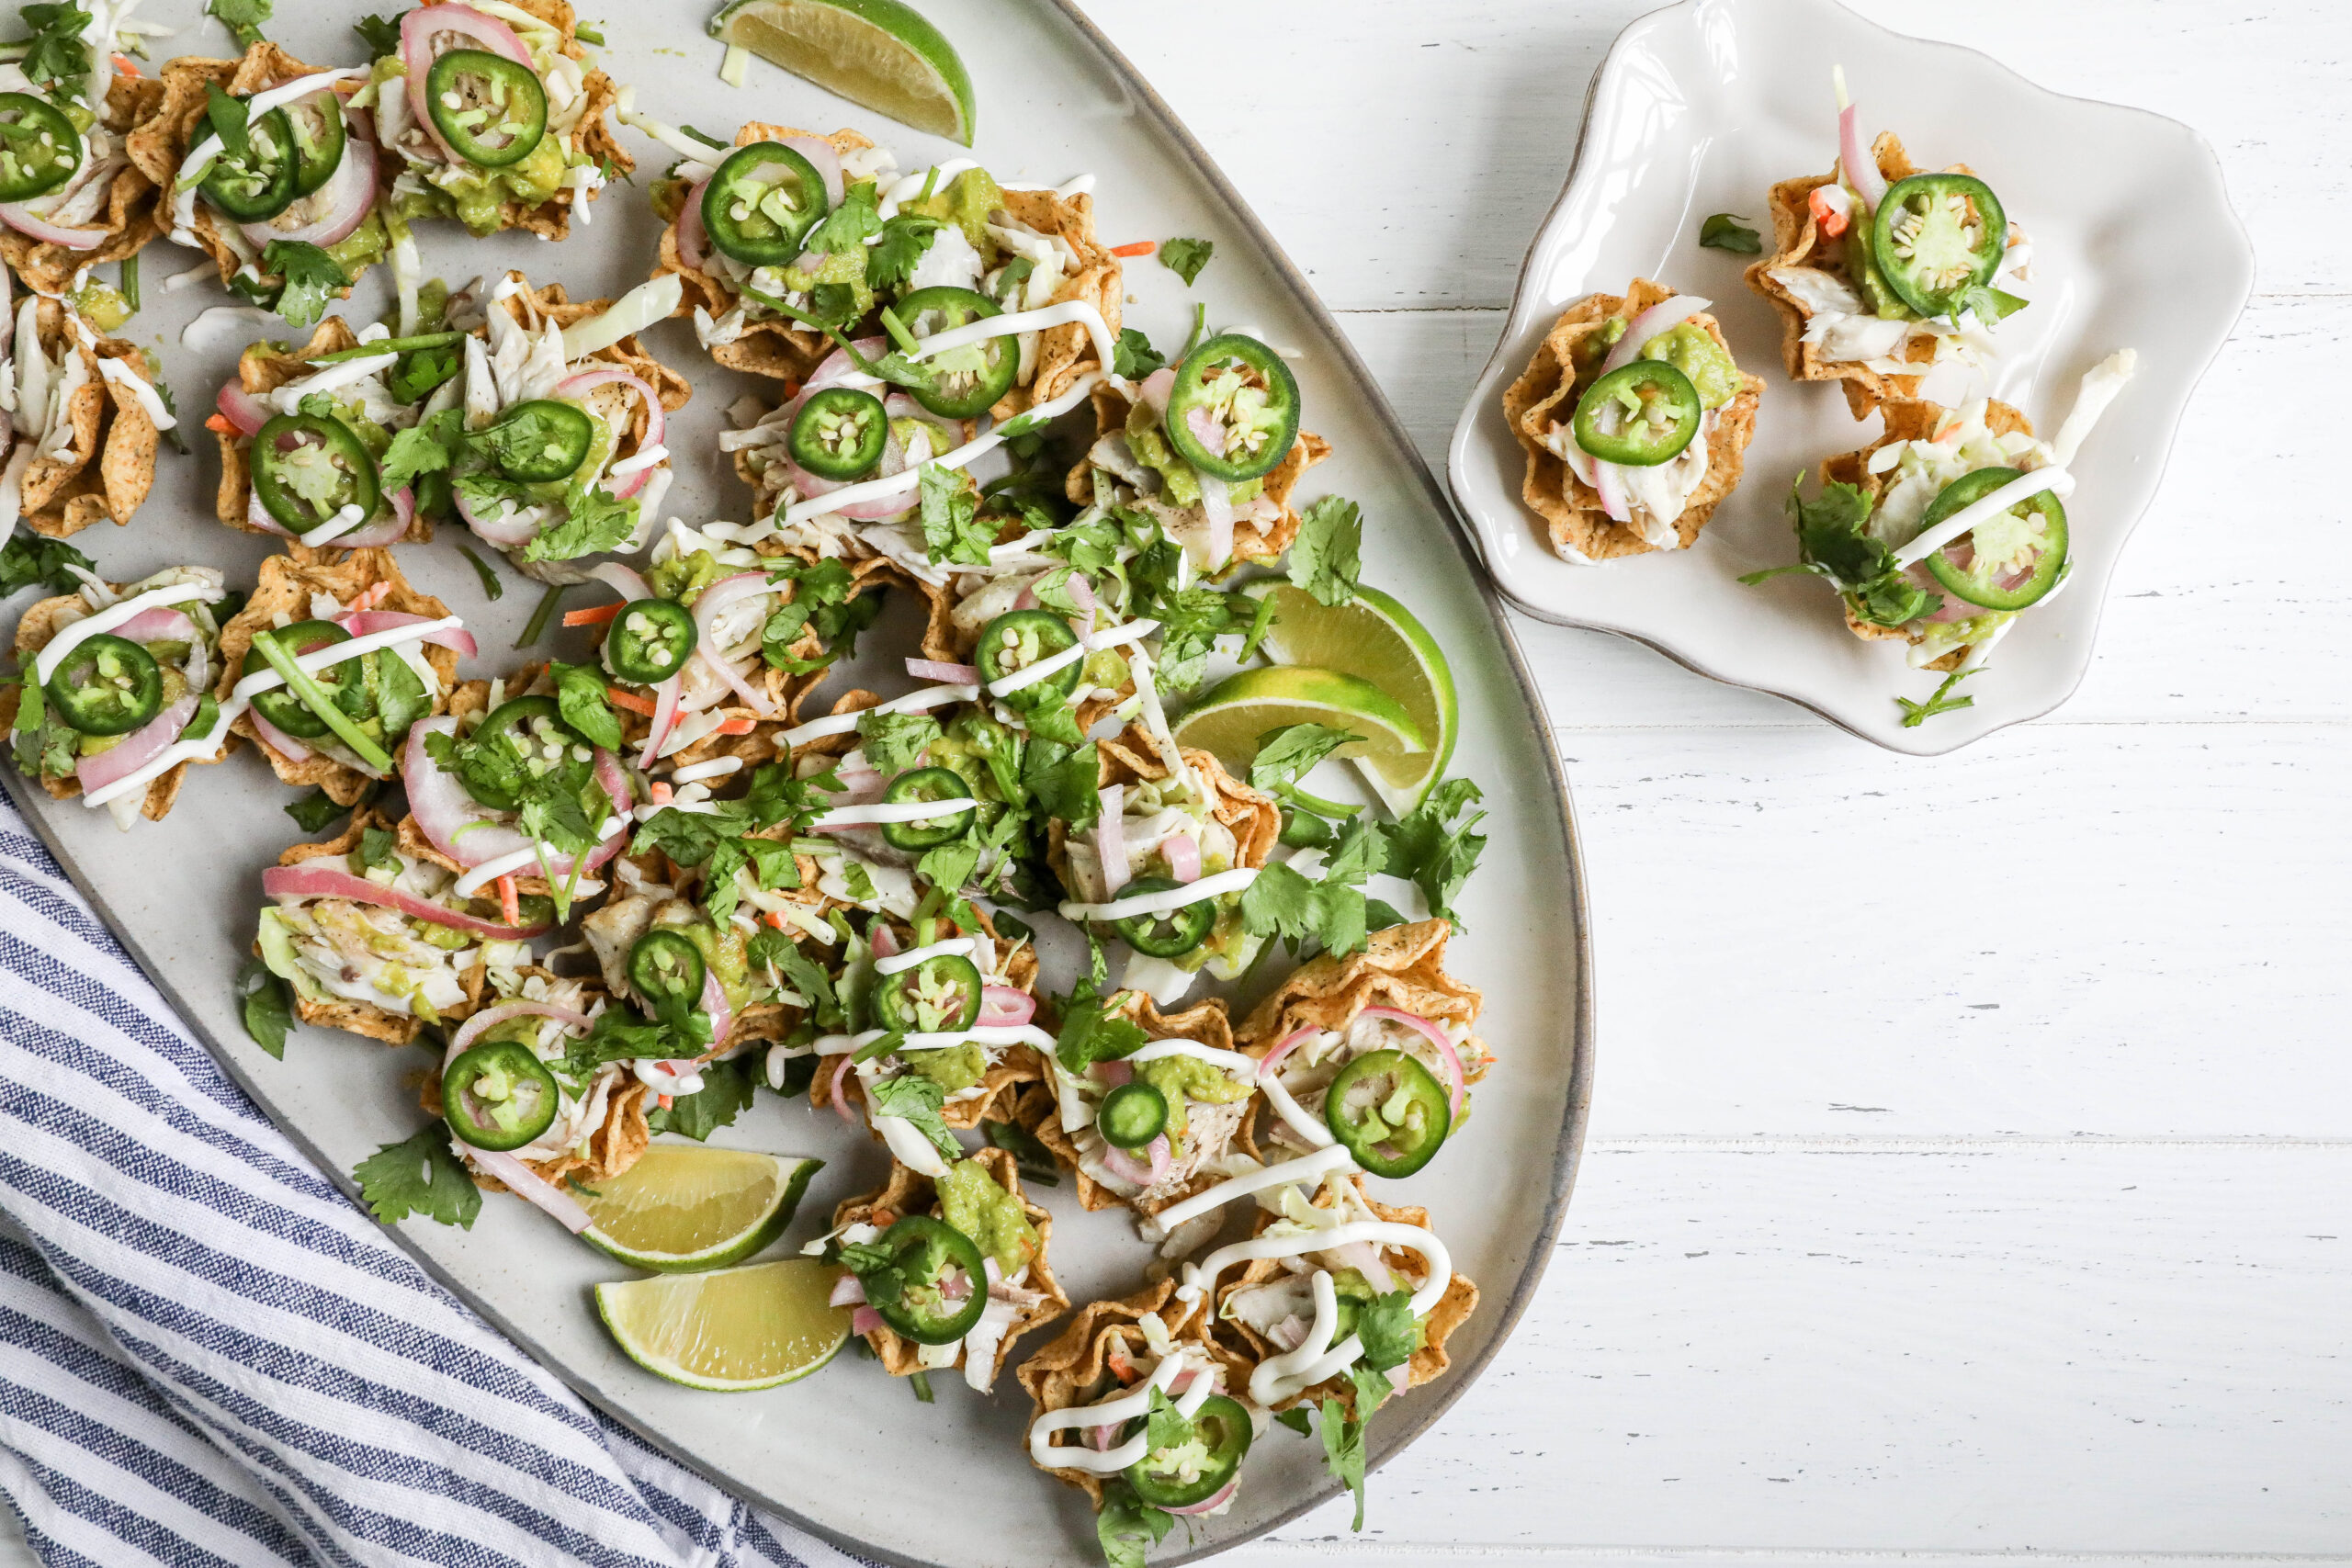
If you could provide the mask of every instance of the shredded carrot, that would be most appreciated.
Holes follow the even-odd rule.
[[[650,797],[652,804],[659,805],[668,805],[673,797],[672,785],[666,782],[656,781],[650,784]]]
[[[657,705],[651,698],[616,687],[608,686],[606,694],[608,700],[616,706],[648,716],[653,716]]]
[[[761,918],[772,928],[781,931],[786,929],[786,923],[780,911],[770,910]]]
[[[514,874],[508,874],[498,877],[496,885],[498,890],[503,921],[510,926],[520,925],[518,891]]]
[[[568,627],[602,624],[616,618],[626,605],[618,602],[607,604],[567,612],[562,615],[562,625]]]
[[[111,62],[116,71],[124,75],[133,78],[141,78],[142,73],[134,62],[123,53],[118,51],[111,54]]]
[[[666,1111],[672,1108],[673,1102],[673,1096],[667,1093],[660,1095],[658,1102],[660,1109]]]
[[[1141,241],[1113,248],[1111,254],[1125,258],[1136,257],[1151,254],[1157,248],[1156,242]]]
[[[356,612],[373,609],[388,596],[391,587],[390,580],[377,582],[355,597],[348,607]]]
[[[1825,232],[1831,237],[1842,235],[1849,226],[1848,216],[1829,205],[1823,194],[1828,186],[1816,186],[1808,197],[1808,207],[1813,216]]]
[[[232,437],[242,434],[235,425],[225,414],[215,412],[204,421],[205,427],[220,434]]]
[[[734,737],[751,733],[755,727],[755,720],[748,716],[727,719],[715,727],[707,733],[712,735]]]

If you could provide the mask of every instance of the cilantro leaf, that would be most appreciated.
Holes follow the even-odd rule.
[[[1170,238],[1161,243],[1158,254],[1160,264],[1177,274],[1190,288],[1211,258],[1215,249],[1213,242],[1190,238]]]
[[[1731,213],[1715,213],[1703,220],[1698,240],[1700,246],[1742,254],[1760,254],[1761,244],[1758,231]]]
[[[1301,526],[1289,552],[1288,573],[1290,582],[1312,594],[1322,605],[1335,607],[1349,604],[1355,597],[1361,569],[1360,550],[1362,529],[1360,508],[1354,502],[1337,496],[1325,496],[1313,503],[1302,516]]]
[[[435,1122],[403,1142],[386,1145],[354,1168],[352,1175],[360,1187],[361,1199],[379,1221],[390,1224],[413,1214],[469,1229],[481,1206],[481,1193],[452,1147],[447,1124]]]
[[[670,1107],[652,1111],[647,1117],[648,1128],[654,1133],[672,1132],[701,1142],[712,1132],[731,1122],[753,1102],[756,1082],[752,1065],[757,1058],[750,1055],[728,1060],[707,1063],[698,1067],[704,1086],[693,1094],[674,1098]]]
[[[1276,1413],[1273,1417],[1274,1422],[1303,1437],[1310,1435],[1312,1431],[1311,1420],[1305,1406],[1295,1406],[1290,1409]]]
[[[380,57],[398,53],[400,47],[400,31],[397,24],[378,15],[368,15],[354,24],[354,28],[367,46],[371,57]]]
[[[1096,822],[1101,811],[1099,747],[1092,741],[1075,746],[1049,739],[1032,739],[1022,763],[1022,783],[1039,814],[1066,822],[1073,832],[1081,830]]]
[[[32,83],[46,85],[85,76],[89,70],[90,48],[85,35],[93,15],[74,5],[48,1],[21,6],[20,15],[32,32],[17,66]]]
[[[403,354],[385,375],[385,384],[394,400],[412,404],[423,401],[430,393],[457,376],[463,367],[462,350],[455,344],[435,348],[421,348]]]
[[[997,527],[978,518],[979,491],[968,475],[933,462],[924,464],[920,470],[920,517],[929,561],[986,566],[989,561],[989,550],[996,541]]]
[[[269,242],[263,254],[263,271],[282,280],[274,307],[289,324],[298,327],[311,327],[322,317],[330,301],[350,288],[353,280],[334,258],[313,243],[280,240]]]
[[[1380,828],[1387,844],[1387,871],[1417,884],[1433,916],[1461,924],[1450,903],[1476,867],[1487,840],[1473,830],[1487,813],[1473,809],[1484,796],[1476,784],[1464,777],[1445,779],[1411,814]]]
[[[1422,1336],[1410,1308],[1410,1293],[1400,1290],[1380,1295],[1359,1311],[1355,1331],[1364,1346],[1362,1360],[1374,1370],[1384,1371],[1405,1363],[1418,1347]]]
[[[1096,1523],[1099,1542],[1107,1568],[1146,1568],[1148,1551],[1167,1536],[1175,1522],[1172,1515],[1142,1502],[1127,1481],[1117,1479],[1105,1483]]]
[[[895,773],[920,765],[926,748],[944,737],[938,721],[927,713],[890,712],[869,708],[861,715],[857,728],[868,762],[881,773]]]
[[[316,834],[344,818],[351,808],[335,802],[321,789],[315,789],[286,805],[285,811],[306,834]]]
[[[1192,1422],[1181,1413],[1163,1390],[1154,1386],[1150,1391],[1146,1429],[1148,1452],[1179,1445],[1189,1439],[1193,1430]]]
[[[624,745],[621,726],[608,701],[605,678],[597,668],[551,660],[548,668],[557,688],[558,709],[563,721],[595,746],[616,752]]]
[[[681,867],[693,868],[704,865],[722,841],[734,838],[743,826],[726,813],[688,812],[666,806],[639,826],[630,843],[629,853],[638,856],[657,849]]]
[[[1897,696],[1896,700],[1904,715],[1901,727],[1908,728],[1919,727],[1928,718],[1943,713],[1973,707],[1973,694],[1954,698],[1950,695],[1962,681],[1977,672],[1983,666],[1957,670],[1948,676],[1926,703],[1918,703]]]
[[[1943,599],[1905,578],[1886,545],[1866,532],[1872,503],[1869,496],[1854,485],[1835,482],[1825,487],[1819,498],[1808,502],[1802,494],[1802,473],[1792,489],[1789,507],[1798,538],[1800,561],[1792,568],[1770,569],[1740,578],[1748,586],[1792,570],[1814,572],[1835,584],[1861,620],[1895,627],[1940,609]]]
[[[1319,1424],[1329,1472],[1346,1485],[1355,1498],[1355,1513],[1351,1529],[1360,1531],[1363,1526],[1365,1497],[1365,1450],[1363,1424],[1349,1416],[1346,1408],[1337,1398],[1321,1401]]]
[[[1083,981],[1059,1004],[1063,1021],[1057,1034],[1056,1055],[1065,1071],[1080,1075],[1096,1062],[1123,1059],[1149,1043],[1144,1029],[1125,1018],[1108,1015],[1092,982]]]
[[[258,959],[251,959],[238,972],[235,984],[240,998],[243,1021],[250,1037],[275,1059],[283,1059],[286,1036],[294,1020],[292,990],[287,981],[270,970]]]
[[[66,570],[70,564],[92,570],[94,564],[90,558],[66,542],[27,534],[11,536],[0,549],[0,597],[6,597],[36,583],[45,585],[53,596],[77,592],[82,581]]]
[[[211,130],[228,154],[240,160],[250,159],[248,109],[243,102],[223,91],[217,84],[206,82],[207,110],[206,118]]]
[[[945,1091],[938,1082],[918,1074],[908,1073],[897,1077],[877,1079],[867,1087],[876,1114],[895,1116],[909,1122],[930,1142],[946,1160],[961,1160],[966,1153],[942,1117]]]
[[[810,1021],[822,1028],[836,1028],[847,1021],[831,976],[801,949],[784,931],[767,930],[753,937],[747,950],[749,960],[755,966],[774,965],[789,987],[808,998]]]
[[[272,19],[273,0],[207,0],[206,13],[222,22],[242,48],[249,50],[265,39],[260,28]]]
[[[868,286],[878,292],[903,288],[943,225],[937,219],[905,213],[882,223],[877,243],[867,247],[866,265]]]
[[[397,834],[390,829],[369,827],[363,829],[360,844],[356,853],[359,872],[379,868],[399,871],[402,863],[396,851]]]
[[[981,1123],[981,1130],[989,1145],[1006,1150],[1015,1156],[1020,1175],[1024,1181],[1035,1185],[1056,1186],[1059,1185],[1059,1175],[1050,1151],[1028,1130],[1014,1122],[985,1119]]]
[[[1249,774],[1250,786],[1271,794],[1293,784],[1342,745],[1356,739],[1351,731],[1311,722],[1303,722],[1278,728],[1261,738],[1258,753],[1251,762]]]
[[[448,470],[454,462],[452,448],[458,444],[462,429],[462,411],[451,409],[433,416],[419,424],[396,432],[379,462],[382,488],[387,493],[406,486],[420,474]]]
[[[523,558],[526,561],[567,560],[625,547],[638,527],[639,502],[635,498],[618,499],[600,488],[579,487],[567,493],[564,502],[568,513],[562,521],[540,532],[524,547]]]
[[[826,254],[852,253],[863,249],[865,240],[882,232],[884,225],[878,212],[875,184],[870,179],[848,186],[842,200],[803,241],[802,252]]]
[[[1167,365],[1165,358],[1156,352],[1147,334],[1134,328],[1123,328],[1114,345],[1114,374],[1128,379],[1140,380]]]

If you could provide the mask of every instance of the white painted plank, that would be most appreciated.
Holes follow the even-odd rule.
[[[2339,479],[2341,432],[2316,400],[2278,397],[2278,387],[2324,385],[2352,346],[2352,298],[2257,299],[2196,397],[2155,506],[2135,534],[2109,602],[2098,658],[2081,692],[2046,723],[2352,717],[2352,512]],[[1555,723],[1571,727],[1634,725],[1786,725],[1822,729],[1823,723],[1788,703],[1710,682],[1635,644],[1519,617],[1517,624]],[[1442,477],[1445,442],[1501,327],[1498,312],[1449,311],[1351,312],[1340,319],[1435,471]],[[1786,476],[1749,475],[1747,482],[1785,485]],[[1901,678],[1899,660],[1889,658],[1891,682]],[[1819,613],[1835,614],[1826,590]]]
[[[1600,1044],[1593,1134],[1879,1133],[2352,1136],[2352,1061],[2345,1054],[2343,955],[2352,945],[2352,837],[2340,810],[2352,739],[2345,726],[2029,726],[1925,768],[1826,729],[1758,732],[1720,728],[1561,730],[1557,738],[1577,793],[1590,883]]]
[[[1529,239],[1566,180],[1589,78],[1619,28],[1653,6],[1645,0],[1524,4],[1522,0],[1288,0],[1272,8],[1261,0],[1092,0],[1088,11],[1173,106],[1334,307],[1492,307],[1507,303]],[[2195,126],[2214,144],[2260,260],[2259,288],[2275,292],[2339,291],[2352,123],[2339,108],[2346,13],[2331,0],[2287,0],[2253,17],[2226,0],[2168,0],[2164,6],[2051,5],[2045,0],[1984,0],[1970,6],[1889,0],[1862,8],[1894,29],[1969,43],[2059,92],[2141,106]],[[1270,79],[1236,78],[1236,47],[1299,63]],[[1800,86],[1822,98],[1826,168],[1832,109],[1825,59],[1821,82]]]
[[[1507,1356],[1433,1431],[1375,1476],[1366,1535],[1351,1539],[1345,1512],[1329,1506],[1270,1543],[1219,1560],[1244,1568],[1345,1561],[1408,1568],[1506,1551],[1505,1561],[1616,1561],[1616,1548],[1741,1549],[1788,1553],[1798,1563],[1836,1552],[2331,1553],[2352,1551],[2341,1460],[2352,1441],[2352,1380],[2340,1312],[2352,1148],[2078,1145],[1830,1151],[1749,1146],[1666,1151],[1608,1145],[1589,1154],[1560,1255]]]

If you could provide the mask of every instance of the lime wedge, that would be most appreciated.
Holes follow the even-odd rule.
[[[796,1258],[703,1273],[670,1274],[595,1287],[598,1312],[619,1346],[635,1362],[665,1380],[699,1389],[728,1393],[761,1389],[796,1381],[823,1367],[849,1337],[851,1313],[827,1304],[842,1270],[812,1258]]]
[[[1411,613],[1390,595],[1362,586],[1353,603],[1335,608],[1323,605],[1306,592],[1277,579],[1246,588],[1244,592],[1273,597],[1277,620],[1264,645],[1272,657],[1284,664],[1311,665],[1358,677],[1396,699],[1429,744],[1424,751],[1363,755],[1357,766],[1390,810],[1400,817],[1413,809],[1444,774],[1455,747],[1459,725],[1455,682],[1437,641]]]
[[[582,1237],[625,1264],[662,1272],[689,1272],[724,1267],[747,1259],[774,1241],[788,1224],[811,1177],[823,1164],[820,1160],[697,1145],[656,1144],[623,1175],[595,1183],[594,1195],[582,1198],[595,1224]]]
[[[741,48],[873,111],[924,131],[971,146],[975,121],[974,94],[966,68],[950,42],[920,13],[899,0],[729,0],[708,23],[709,34],[732,48]]]
[[[1340,747],[1334,755],[1357,758],[1385,775],[1391,770],[1410,770],[1411,760],[1428,750],[1419,728],[1397,700],[1365,680],[1326,669],[1282,665],[1241,671],[1207,692],[1172,729],[1179,745],[1208,750],[1236,774],[1245,773],[1265,733],[1297,723],[1312,722],[1352,732],[1358,739]]]

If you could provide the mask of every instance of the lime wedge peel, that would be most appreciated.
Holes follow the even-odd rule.
[[[623,1175],[599,1182],[582,1201],[595,1223],[582,1238],[624,1264],[660,1272],[694,1272],[741,1263],[772,1244],[786,1229],[821,1160],[695,1145],[655,1144]]]
[[[970,147],[977,118],[971,79],[955,48],[926,17],[899,0],[731,0],[713,17],[707,31],[731,49],[743,49],[877,114]]]
[[[1274,598],[1277,617],[1265,649],[1280,664],[1319,667],[1368,682],[1403,708],[1428,746],[1419,752],[1358,755],[1357,768],[1390,811],[1400,817],[1414,809],[1447,772],[1459,735],[1459,712],[1455,682],[1438,641],[1401,603],[1376,589],[1361,586],[1352,604],[1326,607],[1304,591],[1277,579],[1246,586],[1243,592]]]
[[[795,1382],[822,1368],[849,1337],[851,1313],[828,1303],[842,1270],[814,1258],[795,1258],[696,1274],[666,1274],[595,1287],[597,1312],[621,1349],[642,1368],[673,1383],[711,1392],[749,1392]]]
[[[1358,738],[1333,754],[1356,758],[1385,772],[1428,752],[1426,742],[1406,708],[1382,689],[1361,678],[1326,669],[1278,665],[1240,671],[1207,692],[1172,728],[1178,745],[1208,750],[1230,770],[1245,774],[1265,733],[1297,723],[1311,722],[1351,731]]]

